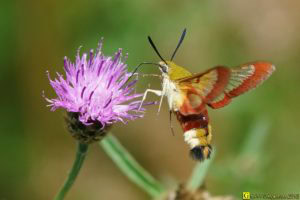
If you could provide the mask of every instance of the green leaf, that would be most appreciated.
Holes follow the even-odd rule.
[[[262,118],[257,119],[253,126],[250,130],[248,134],[248,136],[245,140],[244,144],[242,147],[241,152],[239,156],[240,157],[254,156],[257,157],[262,153],[263,144],[264,144],[269,132],[270,122],[267,118],[260,117]]]
[[[103,140],[99,142],[100,145],[108,155],[115,163],[124,174],[133,182],[154,198],[160,196],[165,190],[163,186],[156,180],[142,167],[140,165],[130,154],[120,143],[115,136],[110,133]]]

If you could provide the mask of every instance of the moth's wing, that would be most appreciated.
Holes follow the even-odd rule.
[[[195,74],[181,79],[175,80],[178,86],[184,97],[183,103],[180,109],[180,112],[185,115],[192,114],[198,114],[204,109],[206,104],[215,109],[223,107],[227,105],[231,102],[231,99],[244,93],[256,87],[269,77],[275,69],[274,65],[270,63],[266,62],[254,62],[246,64],[233,68],[229,68],[221,66],[215,67],[203,73]]]
[[[211,107],[215,109],[223,107],[228,104],[229,104],[232,98],[240,95],[250,90],[255,88],[259,85],[270,76],[275,69],[274,65],[270,63],[266,62],[254,62],[239,66],[234,68],[230,68],[230,73],[228,82],[225,86],[223,92],[214,98],[207,99],[207,104]]]
[[[201,113],[205,108],[207,102],[212,100],[219,96],[224,90],[226,85],[228,84],[230,74],[230,70],[225,67],[219,66],[211,69],[203,73],[196,74],[180,79],[174,80],[181,93],[183,98],[183,103],[179,109],[180,113],[184,115],[197,114]]]

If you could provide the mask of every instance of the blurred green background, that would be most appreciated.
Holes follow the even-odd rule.
[[[0,199],[15,200],[23,199],[37,200],[52,199],[65,179],[73,161],[76,147],[74,140],[70,137],[65,128],[62,111],[50,112],[42,95],[43,89],[48,97],[54,97],[54,93],[48,82],[45,71],[49,70],[53,77],[56,71],[63,72],[63,59],[65,55],[74,60],[77,48],[82,45],[82,51],[86,51],[97,46],[100,37],[104,37],[104,54],[111,54],[121,47],[129,54],[128,64],[131,70],[139,63],[145,61],[157,62],[158,58],[148,43],[146,37],[150,34],[163,56],[168,58],[173,51],[183,28],[187,28],[187,36],[174,61],[195,73],[219,64],[234,66],[250,61],[265,60],[273,62],[278,68],[271,78],[257,89],[236,99],[228,107],[218,110],[209,110],[213,132],[214,145],[217,149],[216,159],[209,170],[206,180],[206,188],[214,195],[230,194],[240,197],[243,191],[266,193],[300,193],[300,164],[299,133],[300,95],[299,91],[300,77],[300,2],[296,0],[253,0],[249,1],[233,0],[195,0],[183,1],[175,0],[151,1],[143,0],[123,1],[119,0],[57,1],[18,0],[20,1],[2,1],[0,9],[0,77],[1,83],[0,162]],[[195,164],[188,154],[188,146],[184,143],[181,130],[174,119],[175,137],[172,136],[169,126],[168,107],[165,101],[161,113],[157,116],[157,106],[149,107],[145,117],[125,125],[117,124],[112,131],[144,167],[166,185],[172,187],[175,180],[185,183]],[[97,145],[93,145],[77,181],[66,199],[72,200],[87,199],[91,200],[102,199],[148,199],[147,195],[127,180]],[[154,77],[140,78],[138,91],[143,92],[150,82],[150,88],[160,89],[160,80]],[[140,70],[144,73],[160,73],[156,68],[146,67]],[[158,99],[154,96],[149,97],[153,100]]]

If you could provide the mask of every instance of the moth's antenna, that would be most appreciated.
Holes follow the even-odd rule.
[[[150,43],[152,47],[155,51],[161,60],[167,65],[167,61],[166,63],[165,59],[163,59],[156,47],[153,42],[150,36],[148,36],[149,43]]]
[[[179,41],[176,48],[175,49],[170,60],[172,61],[176,53],[180,46],[183,41],[186,34],[186,27],[183,31]]]
[[[129,82],[129,81],[132,77],[142,65],[149,64],[156,65],[160,67],[162,67],[160,65],[156,63],[147,62],[143,62],[139,64],[134,70],[131,75],[124,84],[121,88]]]

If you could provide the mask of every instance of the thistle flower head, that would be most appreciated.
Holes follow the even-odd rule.
[[[104,56],[101,50],[102,42],[101,40],[95,53],[92,49],[89,54],[85,53],[81,56],[78,50],[74,64],[65,56],[64,61],[65,79],[61,74],[57,73],[57,77],[53,81],[48,74],[49,80],[51,85],[57,94],[57,98],[52,99],[46,98],[52,111],[56,110],[58,108],[66,109],[68,113],[76,113],[76,115],[71,115],[78,117],[79,122],[86,126],[98,124],[102,127],[108,126],[113,123],[120,121],[126,123],[126,121],[135,119],[143,116],[143,108],[139,109],[141,101],[136,99],[142,95],[134,93],[134,87],[136,80],[127,83],[128,78],[132,75],[127,70],[127,66],[122,59],[122,50],[120,49],[115,53],[114,57]]]

